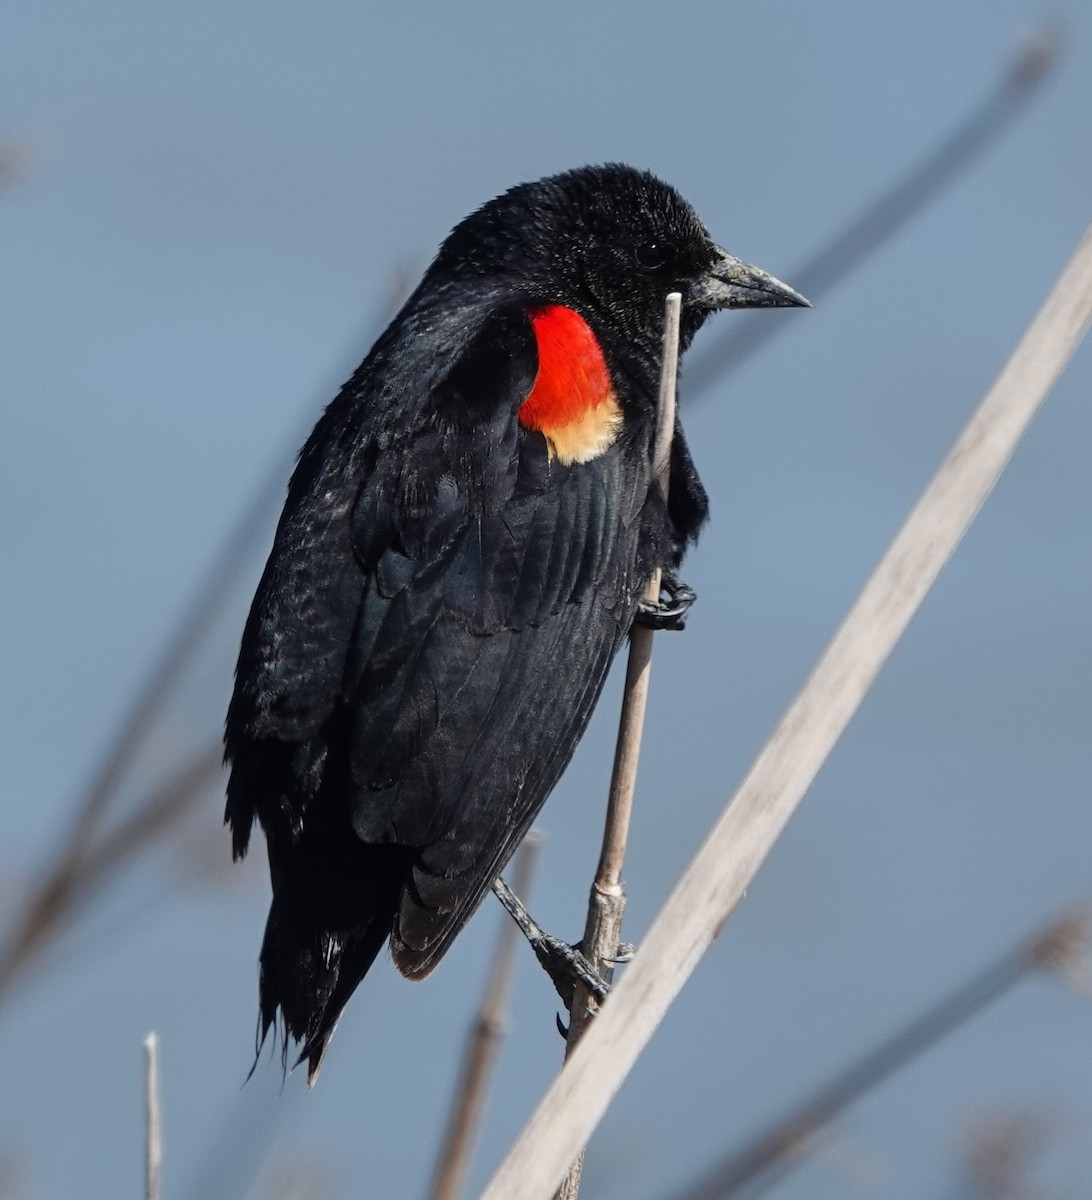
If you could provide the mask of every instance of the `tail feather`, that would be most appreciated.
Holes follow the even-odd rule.
[[[313,1085],[343,1009],[390,935],[406,869],[406,854],[398,847],[364,845],[353,839],[344,841],[337,856],[309,854],[306,844],[287,847],[282,855],[269,845],[274,892],[260,956],[258,1052],[280,1017],[282,1024],[282,1063],[287,1068],[290,1041],[302,1050],[294,1066],[308,1060],[308,1083]]]
[[[346,1003],[378,955],[390,933],[390,913],[379,916],[359,932],[335,933],[328,930],[302,930],[299,922],[282,915],[283,906],[273,902],[261,951],[259,993],[260,1006],[258,1050],[277,1023],[279,1014],[283,1024],[282,1063],[287,1069],[290,1040],[302,1048],[293,1066],[308,1060],[308,1083],[314,1085],[322,1059]]]

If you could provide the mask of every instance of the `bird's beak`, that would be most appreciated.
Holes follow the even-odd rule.
[[[790,287],[759,268],[747,264],[716,246],[716,259],[705,276],[694,284],[688,297],[695,306],[708,310],[729,308],[811,306],[809,301]]]

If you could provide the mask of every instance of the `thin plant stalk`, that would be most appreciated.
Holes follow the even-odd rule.
[[[622,872],[632,810],[642,734],[650,681],[653,629],[636,623],[631,630],[627,670],[601,852],[590,895],[583,945],[584,954],[608,983],[613,975],[611,960],[618,952],[626,899],[622,884]],[[657,409],[657,421],[652,456],[652,477],[666,500],[669,484],[671,451],[675,425],[681,294],[674,291],[666,297],[661,372]],[[583,984],[575,984],[565,1055],[572,1053],[593,1013],[593,1001]],[[557,1195],[557,1200],[577,1200],[585,1155],[582,1149],[571,1165]],[[651,576],[645,597],[654,603],[660,599],[661,571],[658,567]]]
[[[220,773],[222,752],[218,742],[176,765],[164,782],[146,795],[139,807],[109,832],[81,849],[76,857],[62,856],[28,897],[13,929],[0,951],[0,1003],[24,973],[63,933],[71,919],[86,906],[87,897],[141,850],[159,839],[185,816],[194,798],[200,795]]]
[[[1029,938],[1024,938],[1007,953],[901,1029],[852,1063],[816,1092],[683,1192],[674,1194],[673,1200],[727,1200],[744,1192],[750,1200],[765,1192],[801,1161],[824,1128],[857,1099],[1007,993],[1030,974],[1045,969],[1065,970],[1078,954],[1088,933],[1088,913],[1081,910],[1054,918]]]
[[[992,90],[940,141],[883,192],[853,217],[807,261],[785,272],[784,278],[792,279],[795,287],[815,303],[855,270],[956,180],[1018,115],[1052,71],[1065,44],[1059,30],[1047,25],[1024,40]],[[688,366],[687,395],[693,400],[785,329],[787,323],[766,321],[756,314],[744,314],[698,351]]]
[[[817,665],[653,923],[633,961],[485,1189],[481,1200],[547,1200],[588,1138],[673,1001],[731,913],[866,694],[889,655],[995,483],[1019,441],[1092,320],[1092,230],[1090,226],[1030,327],[890,546]]]
[[[148,1034],[144,1040],[145,1157],[145,1200],[160,1200],[161,1190],[162,1136],[162,1119],[159,1078],[158,1035],[153,1031]]]
[[[466,1176],[500,1049],[507,1032],[507,1011],[516,951],[521,934],[514,922],[504,917],[500,929],[479,1013],[469,1033],[465,1055],[453,1096],[452,1108],[429,1196],[431,1200],[456,1200],[463,1193]],[[540,838],[533,833],[523,841],[516,863],[514,885],[517,895],[527,899],[541,846]]]

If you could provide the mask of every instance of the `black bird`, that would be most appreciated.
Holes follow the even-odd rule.
[[[236,858],[245,854],[255,816],[266,834],[273,897],[260,958],[260,1045],[279,1014],[314,1076],[342,1009],[386,941],[403,975],[418,980],[434,968],[511,857],[574,752],[654,566],[673,570],[707,517],[707,501],[681,432],[676,429],[667,502],[649,477],[665,296],[681,291],[683,348],[710,313],[721,308],[807,305],[797,292],[719,249],[681,194],[649,173],[613,164],[580,169],[515,187],[468,216],[447,238],[420,284],[320,420],[300,453],[272,550],[245,628],[226,725],[227,809]]]

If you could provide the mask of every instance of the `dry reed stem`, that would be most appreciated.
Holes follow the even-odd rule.
[[[161,786],[150,792],[140,805],[122,822],[96,842],[65,851],[26,900],[13,930],[0,953],[0,1002],[4,1000],[22,975],[61,935],[86,902],[88,896],[114,872],[144,848],[151,845],[186,815],[192,802],[214,780],[221,770],[221,750],[218,742],[177,765]]]
[[[596,885],[609,892],[619,888],[630,822],[649,681],[649,662],[654,631],[645,625],[635,624],[630,633],[629,669],[623,703],[600,860],[597,868]],[[656,432],[652,455],[652,472],[655,483],[666,500],[669,485],[671,453],[675,424],[681,294],[673,291],[666,297],[661,374],[658,398]],[[660,597],[661,573],[659,569],[653,572],[645,597],[654,604]],[[635,659],[641,669],[634,670]]]
[[[1083,335],[1092,316],[1092,230],[1090,226],[1045,303],[881,561],[813,671],[648,932],[634,960],[483,1192],[481,1200],[546,1200],[576,1153],[586,1140],[679,991],[737,903],[1006,464],[1020,438]]]
[[[507,1008],[517,945],[520,941],[520,930],[505,914],[499,933],[481,1007],[469,1033],[464,1060],[456,1084],[450,1116],[429,1195],[431,1200],[456,1200],[462,1192],[495,1065],[507,1030]],[[515,866],[514,887],[517,895],[525,900],[529,893],[541,844],[540,838],[533,833],[523,841]]]
[[[159,1081],[158,1036],[153,1030],[144,1039],[144,1052],[145,1072],[144,1076],[145,1124],[145,1200],[160,1200],[160,1190],[162,1155],[162,1120]]]
[[[1055,917],[1029,938],[1024,938],[1006,954],[839,1073],[833,1079],[690,1187],[673,1195],[673,1200],[727,1200],[746,1188],[748,1200],[765,1193],[803,1159],[816,1144],[817,1137],[850,1104],[1008,992],[1031,973],[1046,969],[1064,973],[1083,950],[1088,934],[1088,913],[1081,910]]]
[[[610,961],[618,952],[626,899],[621,880],[635,789],[641,742],[650,681],[653,629],[635,622],[631,630],[627,670],[600,857],[590,894],[582,951],[606,982],[612,982],[613,970]],[[668,494],[671,452],[675,423],[681,294],[673,291],[666,298],[656,429],[652,451],[652,478],[666,500]],[[566,1057],[571,1053],[593,1015],[593,998],[579,981],[575,986],[566,1045]],[[583,1148],[573,1161],[557,1193],[557,1200],[577,1200],[585,1155]],[[660,598],[662,572],[658,567],[652,574],[644,596],[654,604]]]

